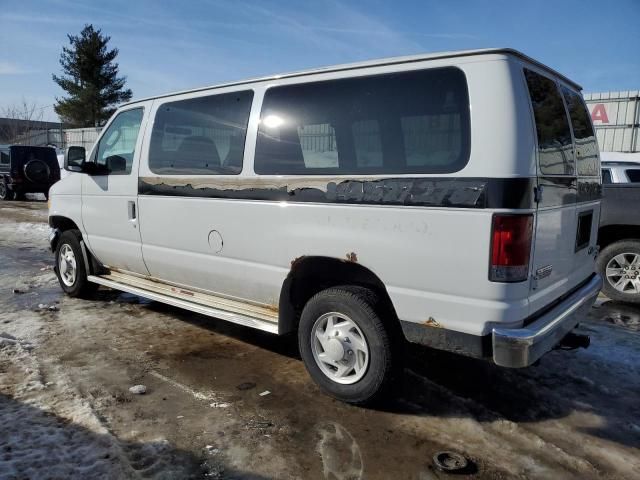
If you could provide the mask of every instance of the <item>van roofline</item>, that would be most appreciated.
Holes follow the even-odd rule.
[[[121,104],[120,107],[131,105],[146,101],[178,95],[217,89],[298,77],[302,77],[316,74],[337,72],[383,66],[460,57],[500,54],[511,55],[532,64],[561,79],[578,90],[582,90],[581,86],[564,75],[515,49],[509,48],[488,48],[482,49],[443,52],[392,57],[352,63],[334,65],[254,78],[173,92],[147,97]]]

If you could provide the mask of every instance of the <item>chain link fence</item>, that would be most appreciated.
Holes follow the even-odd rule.
[[[82,146],[88,151],[92,148],[98,137],[101,130],[100,126],[95,128],[57,129],[34,129],[24,132],[17,136],[6,141],[7,144],[16,145],[39,146],[53,146],[60,150],[63,150],[70,146]]]
[[[96,127],[94,128],[87,128],[67,129],[63,130],[63,137],[64,141],[62,149],[71,146],[81,146],[85,148],[88,153],[95,143],[102,129],[101,127]]]

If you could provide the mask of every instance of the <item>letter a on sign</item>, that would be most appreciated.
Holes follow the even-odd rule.
[[[596,104],[593,109],[592,114],[591,112],[592,122],[599,121],[602,123],[609,123],[608,117],[604,104]]]

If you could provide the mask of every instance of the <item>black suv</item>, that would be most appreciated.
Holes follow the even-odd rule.
[[[21,199],[25,193],[43,193],[47,199],[50,186],[60,179],[60,170],[55,149],[48,147],[18,146],[0,146],[0,200],[8,200]]]

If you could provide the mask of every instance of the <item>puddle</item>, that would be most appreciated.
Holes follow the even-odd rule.
[[[637,306],[608,300],[601,303],[593,309],[590,316],[599,320],[637,332],[640,331],[640,305]]]

